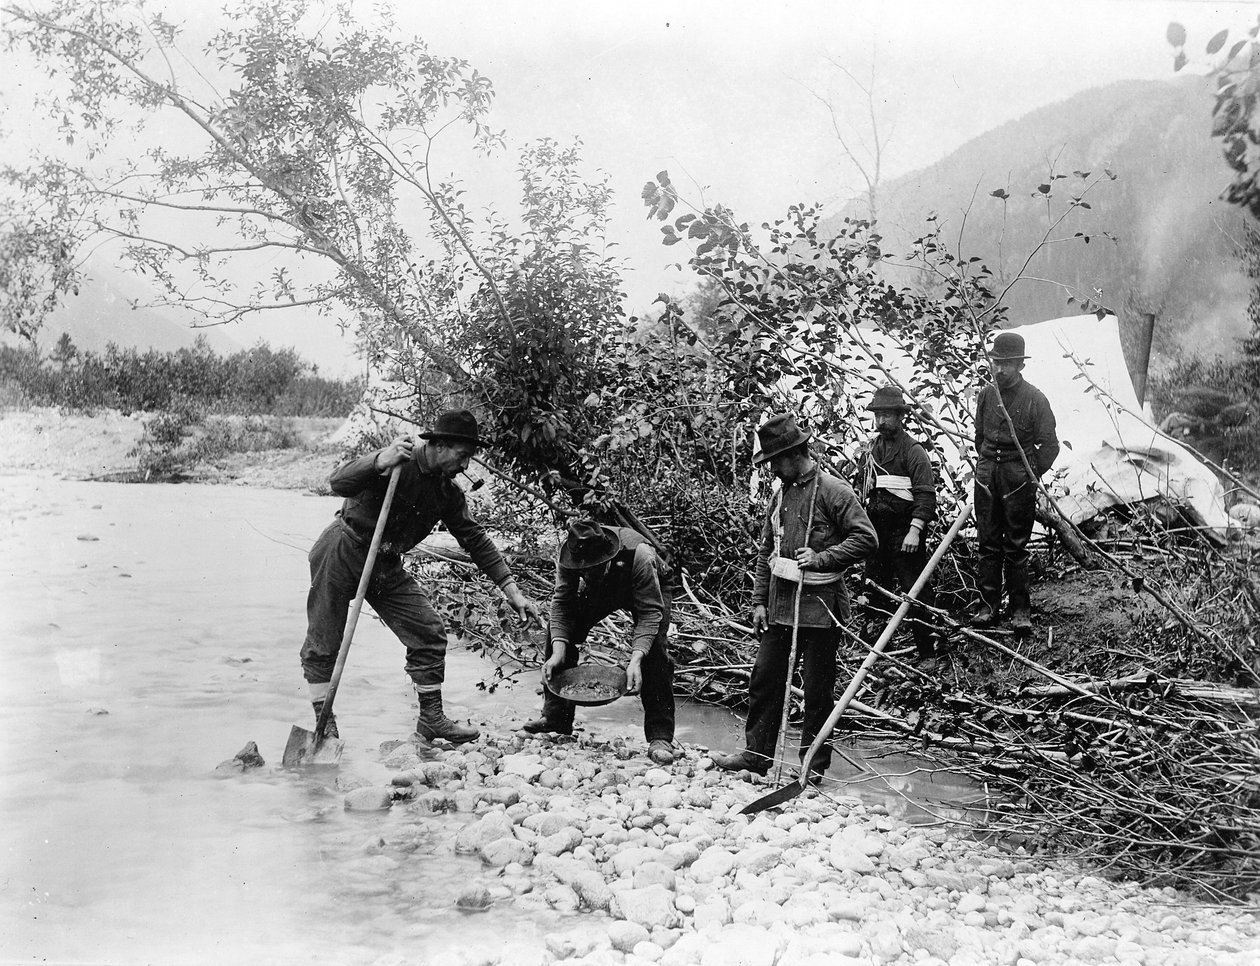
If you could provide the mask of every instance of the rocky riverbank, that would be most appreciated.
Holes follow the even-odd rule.
[[[1252,964],[1260,952],[1260,920],[1254,907],[1199,907],[1177,892],[1109,881],[1076,868],[983,844],[943,828],[908,825],[830,786],[753,817],[737,815],[738,809],[772,787],[768,780],[717,772],[703,749],[688,746],[673,767],[654,767],[635,743],[619,738],[533,738],[515,734],[452,749],[413,738],[382,745],[382,762],[394,772],[390,785],[345,789],[346,809],[394,809],[399,819],[422,823],[446,814],[431,862],[461,854],[479,855],[483,873],[449,901],[491,920],[505,910],[573,913],[571,927],[549,934],[541,945],[490,952],[461,943],[428,955],[431,966],[502,964],[672,964],[676,966],[838,966],[864,964],[1137,964],[1179,966]],[[406,833],[370,841],[364,851],[375,856],[405,848]]]

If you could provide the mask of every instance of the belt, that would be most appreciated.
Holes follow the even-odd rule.
[[[1021,458],[1019,449],[1015,448],[994,448],[991,452],[985,453],[981,453],[981,458],[989,460],[996,463],[1015,462],[1019,462]],[[1025,447],[1024,451],[1026,455],[1033,447]]]
[[[358,547],[365,548],[370,546],[370,535],[364,535],[356,530],[341,517],[339,521],[341,531],[349,537]],[[401,556],[402,551],[395,549],[389,542],[383,541],[378,548],[378,556]]]

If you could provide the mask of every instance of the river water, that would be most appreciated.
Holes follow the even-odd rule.
[[[347,752],[335,777],[294,775],[277,768],[290,727],[312,723],[296,653],[304,631],[307,550],[339,504],[331,498],[232,486],[146,486],[0,476],[9,515],[0,525],[0,640],[5,663],[0,678],[0,962],[113,963],[424,963],[423,950],[480,944],[501,949],[520,936],[541,937],[564,917],[513,914],[510,907],[471,919],[454,909],[452,898],[484,873],[475,858],[452,855],[434,841],[468,817],[344,812],[338,781],[388,783],[389,773],[377,762],[380,741],[410,734],[416,713],[399,643],[365,609],[336,704]],[[534,715],[539,700],[532,681],[479,690],[493,669],[470,651],[451,649],[445,695],[448,713],[505,728]],[[965,782],[912,774],[908,762],[893,759],[873,764],[886,775],[845,789],[911,819],[957,808],[972,792]],[[728,711],[684,703],[679,710],[678,740],[731,750],[742,742],[741,720]],[[641,739],[641,709],[630,700],[578,713],[586,729]],[[269,765],[239,777],[215,777],[214,768],[253,740]],[[854,777],[853,765],[838,759],[835,777]]]

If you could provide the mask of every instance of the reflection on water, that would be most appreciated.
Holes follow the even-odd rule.
[[[400,644],[375,620],[361,620],[338,699],[338,720],[348,748],[333,776],[297,777],[276,768],[291,725],[312,725],[296,653],[304,631],[307,549],[337,507],[336,499],[234,487],[125,485],[10,478],[0,481],[11,514],[0,526],[0,633],[6,656],[0,696],[0,960],[131,963],[290,963],[313,958],[338,963],[403,961],[450,942],[502,950],[521,937],[541,937],[560,917],[495,909],[493,916],[470,918],[454,909],[453,898],[474,881],[494,882],[474,858],[434,852],[435,833],[461,825],[468,816],[419,816],[402,807],[383,813],[346,813],[341,806],[345,787],[389,781],[375,751],[381,741],[411,733],[415,711]],[[534,715],[538,701],[532,682],[502,685],[489,695],[476,686],[490,671],[477,657],[458,649],[450,658],[445,700],[453,713],[481,722],[519,721]],[[679,740],[728,749],[742,741],[742,721],[723,710],[685,704],[679,711]],[[641,737],[637,701],[579,711],[580,726]],[[213,769],[252,739],[270,764],[263,770],[227,780],[213,778]],[[897,806],[905,800],[865,781],[844,791]],[[899,791],[924,792],[916,779],[890,778]],[[939,797],[956,800],[966,787],[942,785]],[[853,765],[837,760],[837,778]]]

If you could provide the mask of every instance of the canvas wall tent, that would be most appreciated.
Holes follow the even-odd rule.
[[[1049,488],[1069,521],[1079,523],[1114,505],[1138,503],[1159,496],[1193,509],[1205,524],[1222,534],[1229,525],[1223,487],[1213,472],[1185,447],[1158,432],[1143,414],[1123,358],[1117,318],[1088,315],[1057,319],[1015,328],[1025,339],[1029,360],[1024,374],[1047,395],[1056,414],[1059,439],[1064,443]]]
[[[1028,356],[1024,376],[1046,394],[1056,415],[1062,450],[1045,482],[1068,520],[1078,524],[1113,506],[1140,502],[1160,496],[1193,509],[1207,525],[1223,534],[1229,524],[1222,487],[1213,472],[1183,446],[1159,433],[1142,413],[1122,352],[1117,318],[1086,315],[1044,321],[1013,328],[1024,338]],[[930,403],[939,420],[957,435],[936,440],[939,458],[968,480],[963,452],[972,453],[974,394],[961,389],[949,398],[920,397],[917,401]],[[892,339],[877,332],[861,332],[860,344],[845,340],[846,367],[866,378],[869,384],[857,394],[856,405],[861,411],[886,375],[867,369],[863,361],[878,353],[885,367],[903,384],[910,384],[911,364]],[[801,395],[784,385],[784,394],[799,401]]]

